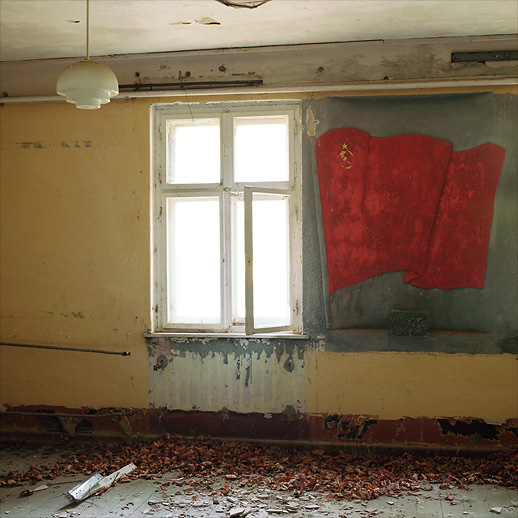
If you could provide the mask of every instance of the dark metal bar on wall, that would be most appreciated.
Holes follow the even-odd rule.
[[[64,347],[42,345],[28,344],[15,343],[5,342],[0,342],[0,346],[20,347],[29,348],[44,349],[66,351],[102,354],[117,355],[125,356],[129,356],[132,354],[130,352],[122,351],[123,352],[114,351],[100,350],[80,348]]]
[[[165,90],[181,90],[210,88],[229,88],[233,87],[256,86],[264,84],[262,80],[238,80],[236,81],[216,81],[194,82],[161,83],[156,83],[140,84],[142,83],[133,84],[119,85],[119,91],[142,91]]]
[[[503,51],[495,51],[473,52],[460,52],[451,54],[451,63],[470,62],[504,61],[518,60],[518,51],[514,50],[507,50]]]

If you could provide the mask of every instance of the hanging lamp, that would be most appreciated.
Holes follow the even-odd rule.
[[[98,109],[103,104],[109,103],[111,98],[119,93],[117,78],[111,69],[97,62],[90,60],[89,53],[89,0],[86,0],[87,11],[86,24],[86,58],[63,69],[58,78],[57,83],[57,93],[65,97],[66,101],[70,103],[75,104],[77,108],[84,109]]]

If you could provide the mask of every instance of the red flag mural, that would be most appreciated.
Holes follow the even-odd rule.
[[[330,293],[384,272],[405,270],[404,281],[423,288],[483,287],[487,252],[493,209],[494,196],[505,153],[504,149],[494,144],[486,144],[467,151],[453,152],[451,143],[421,135],[405,135],[377,139],[353,127],[327,131],[315,143],[322,212],[326,244]]]

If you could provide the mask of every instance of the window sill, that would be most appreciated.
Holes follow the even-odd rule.
[[[305,334],[286,332],[260,333],[251,335],[247,335],[244,333],[211,333],[177,332],[148,332],[143,334],[145,338],[162,338],[183,339],[198,338],[211,340],[212,339],[218,339],[222,338],[231,339],[291,339],[306,340],[310,338],[309,334]]]

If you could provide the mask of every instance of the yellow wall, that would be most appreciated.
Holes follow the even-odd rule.
[[[143,334],[150,328],[150,99],[115,101],[97,111],[81,111],[68,104],[5,105],[0,108],[1,172],[0,341],[131,352],[129,357],[0,346],[0,405],[60,405],[72,407],[149,407],[149,358]],[[301,412],[375,415],[387,419],[408,416],[471,416],[497,420],[518,417],[518,363],[513,355],[480,355],[379,352],[346,354],[309,350],[304,368],[294,370],[293,375]],[[254,411],[250,402],[235,411]]]
[[[0,405],[62,405],[72,407],[149,407],[149,358],[143,334],[150,328],[150,107],[153,99],[114,101],[98,110],[79,110],[67,102],[0,106],[0,246],[0,341],[130,352],[129,357],[0,346]],[[199,97],[196,102],[212,99]]]
[[[5,404],[43,404],[77,406],[127,406],[146,407],[148,403],[148,356],[142,335],[149,327],[149,227],[149,103],[128,101],[113,103],[95,112],[78,110],[68,103],[6,106],[1,107],[1,341],[132,352],[129,357],[69,352],[0,347],[1,373],[1,401]]]
[[[487,355],[387,352],[357,353],[337,353],[314,350],[307,359],[306,400],[306,413],[357,414],[377,416],[381,419],[397,419],[403,417],[482,417],[491,423],[518,417],[518,363],[516,356],[511,354]]]

